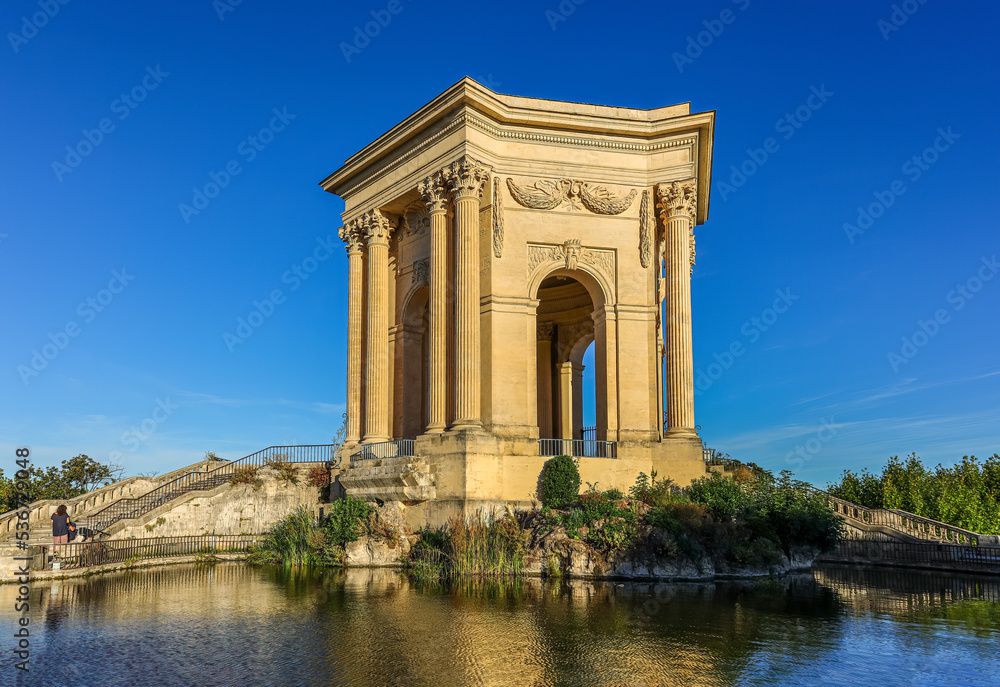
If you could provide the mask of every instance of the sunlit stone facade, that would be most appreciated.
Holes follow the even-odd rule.
[[[707,219],[714,113],[691,113],[688,104],[641,110],[505,96],[465,78],[355,155],[321,185],[346,201],[341,232],[348,254],[347,458],[341,482],[350,492],[405,502],[422,513],[502,502],[531,502],[546,452],[577,453],[584,480],[624,488],[652,469],[683,484],[704,471],[694,415],[690,277],[695,255],[695,227]],[[583,356],[593,343],[595,384],[584,389]],[[594,398],[595,427],[583,427],[584,394]],[[406,445],[383,442],[415,439],[412,458]]]

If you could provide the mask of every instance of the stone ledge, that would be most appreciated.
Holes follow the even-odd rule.
[[[435,499],[436,491],[434,478],[426,461],[412,457],[396,457],[383,459],[372,459],[360,464],[354,464],[340,474],[340,484],[350,496],[363,500],[420,501]]]

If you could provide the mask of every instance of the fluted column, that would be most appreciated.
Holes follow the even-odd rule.
[[[389,440],[389,390],[388,329],[389,325],[388,308],[388,249],[391,227],[387,219],[377,210],[372,210],[362,217],[368,249],[367,303],[368,307],[367,328],[367,361],[365,379],[366,420],[364,442],[368,443]]]
[[[667,436],[697,436],[694,418],[692,331],[690,279],[693,258],[691,249],[697,199],[695,179],[658,185],[658,207],[665,229],[666,293],[667,302],[664,329],[666,366],[665,380],[666,396]]]
[[[347,226],[340,228],[340,238],[345,241],[348,256],[349,270],[348,337],[347,376],[347,423],[345,443],[354,444],[360,440],[362,357],[362,311],[363,285],[362,244],[364,239],[360,222],[356,220]]]
[[[457,254],[456,258],[455,381],[455,419],[452,429],[467,429],[481,427],[480,406],[480,301],[479,278],[479,201],[484,185],[489,176],[489,169],[469,156],[464,156],[447,169],[448,182],[454,196],[456,219],[456,234]]]
[[[447,325],[447,213],[448,188],[442,173],[435,173],[419,184],[418,189],[428,209],[430,220],[430,254],[428,282],[429,286],[429,358],[428,423],[426,433],[441,433],[446,427],[447,345],[446,339]]]

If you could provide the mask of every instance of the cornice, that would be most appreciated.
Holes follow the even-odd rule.
[[[573,137],[502,129],[487,122],[473,113],[467,111],[456,114],[450,122],[430,136],[417,142],[405,151],[363,178],[345,188],[334,190],[331,180],[347,167],[343,168],[322,183],[325,189],[345,198],[353,195],[356,191],[415,157],[441,139],[465,125],[472,126],[498,139],[518,140],[532,142],[559,144],[580,147],[650,153],[672,148],[695,146],[698,142],[698,136],[693,136],[649,143],[617,141],[605,139]]]
[[[583,104],[498,94],[466,77],[347,160],[343,166],[320,183],[325,190],[347,199],[374,180],[408,162],[444,138],[464,127],[472,127],[498,140],[520,141],[627,152],[650,153],[689,145],[697,150],[696,167],[702,206],[706,215],[698,217],[698,224],[706,220],[710,182],[714,111],[691,114],[688,106],[684,104],[647,110]],[[651,184],[660,180],[650,179]]]

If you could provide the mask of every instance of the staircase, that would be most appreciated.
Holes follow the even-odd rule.
[[[338,445],[272,446],[234,461],[210,462],[201,469],[194,471],[187,470],[141,496],[120,498],[107,506],[91,512],[84,508],[72,508],[71,518],[98,539],[108,535],[110,528],[120,521],[136,518],[172,500],[189,493],[207,491],[231,481],[233,477],[242,474],[252,477],[256,469],[277,463],[310,463],[339,465]],[[54,511],[58,501],[44,501],[31,504],[28,509],[37,516],[33,520],[29,543],[51,543],[49,514]],[[14,539],[14,533],[11,527],[8,539]],[[4,516],[16,518],[16,512]],[[75,500],[86,499],[87,493]],[[108,487],[113,490],[118,484]]]
[[[413,456],[413,440],[397,440],[365,445],[350,457],[350,466],[340,477],[340,484],[350,496],[363,500],[376,501],[425,501],[434,499],[436,494],[434,477],[426,460]]]
[[[969,546],[1000,546],[1000,537],[993,535],[984,535],[896,509],[879,509],[869,508],[831,495],[815,488],[812,492],[826,497],[835,513],[840,517],[855,534],[853,538],[872,539],[913,543],[939,543]]]

